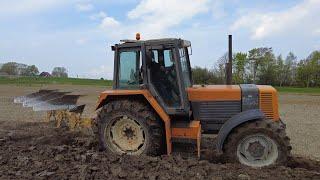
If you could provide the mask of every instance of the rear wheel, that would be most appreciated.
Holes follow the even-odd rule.
[[[233,130],[232,134],[229,135],[226,142],[224,146],[224,153],[227,161],[232,162],[238,162],[245,165],[253,167],[261,167],[278,164],[284,164],[287,160],[290,154],[291,148],[289,143],[289,139],[286,135],[284,126],[279,122],[274,122],[270,120],[257,120],[259,121],[249,122],[242,125]]]
[[[121,154],[138,155],[142,154],[153,155],[157,155],[161,153],[164,145],[163,134],[163,129],[160,121],[153,111],[148,106],[141,102],[137,101],[119,100],[115,101],[112,101],[105,105],[101,111],[99,112],[97,121],[98,123],[98,132],[100,148],[104,150],[107,150],[117,154]]]

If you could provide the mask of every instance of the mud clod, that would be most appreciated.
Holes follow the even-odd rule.
[[[47,177],[52,175],[56,173],[54,172],[49,172],[46,170],[44,171],[43,171],[37,174],[36,176],[42,177],[46,176]]]
[[[246,174],[239,174],[238,177],[239,180],[250,180],[250,176]]]

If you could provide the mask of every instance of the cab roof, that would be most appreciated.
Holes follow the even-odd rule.
[[[158,39],[140,40],[132,40],[128,39],[122,40],[119,41],[122,43],[114,45],[117,47],[127,47],[140,46],[144,44],[145,45],[165,45],[176,44],[180,45],[184,47],[188,47],[191,46],[191,42],[187,40],[185,40],[178,38],[160,38],[162,39]]]

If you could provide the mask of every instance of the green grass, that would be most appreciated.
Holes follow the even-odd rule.
[[[0,77],[0,84],[7,84],[20,85],[24,86],[24,85],[28,86],[37,85],[58,84],[78,85],[83,85],[102,86],[112,86],[112,81],[110,80],[89,79],[72,78],[68,78],[47,77]]]
[[[320,88],[309,88],[293,87],[274,87],[281,93],[291,93],[306,94],[320,94]]]

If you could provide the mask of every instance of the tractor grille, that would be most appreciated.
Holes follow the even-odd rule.
[[[205,132],[214,131],[218,131],[225,122],[232,117],[237,114],[241,112],[241,101],[205,101],[203,102],[192,102],[193,111],[195,119],[199,119],[201,122],[202,128]]]
[[[268,119],[275,119],[274,109],[273,100],[273,94],[268,92],[261,92],[260,95],[260,107],[261,109],[264,113]]]

